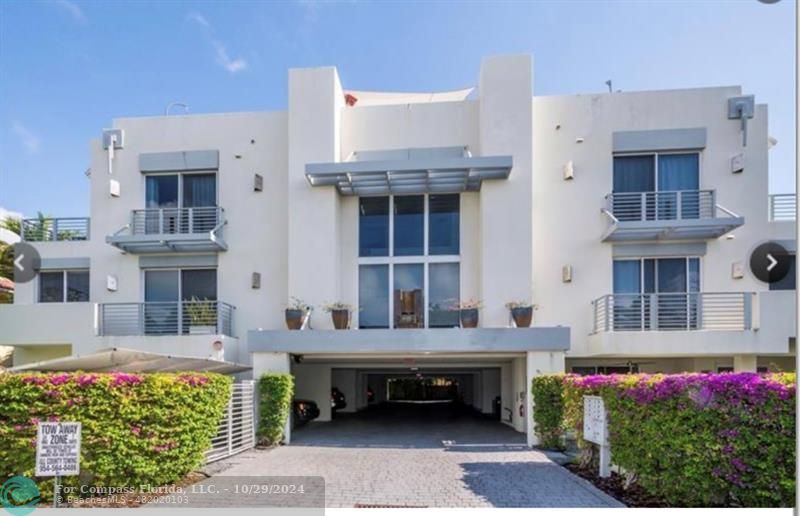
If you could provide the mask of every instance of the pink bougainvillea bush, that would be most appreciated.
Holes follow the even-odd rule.
[[[82,422],[81,477],[64,477],[64,485],[130,486],[159,485],[175,481],[202,464],[205,452],[216,432],[231,392],[231,378],[211,373],[168,373],[146,374],[114,373],[42,373],[0,374],[0,481],[15,475],[34,476],[36,431],[38,421],[77,421]],[[48,489],[47,479],[37,479],[40,488]]]
[[[583,396],[587,394],[601,394],[607,408],[612,461],[649,492],[676,506],[697,506],[792,507],[795,499],[795,431],[796,375],[792,374],[725,373],[721,374],[688,373],[672,375],[657,374],[576,376],[561,374],[563,426],[577,433],[581,447],[591,446],[581,439]]]

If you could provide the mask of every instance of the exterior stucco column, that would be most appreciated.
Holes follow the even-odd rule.
[[[539,443],[534,431],[533,416],[534,406],[531,391],[532,381],[534,377],[547,374],[563,373],[565,369],[565,354],[562,352],[527,352],[527,371],[526,394],[525,427],[528,446],[534,446]]]

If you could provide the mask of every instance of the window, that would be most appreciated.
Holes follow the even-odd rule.
[[[789,255],[790,263],[790,267],[786,276],[779,281],[775,282],[769,284],[769,291],[786,290],[796,290],[796,255]]]
[[[151,174],[146,176],[145,183],[146,198],[145,205],[148,210],[145,221],[145,232],[149,234],[172,233],[193,233],[211,231],[217,224],[215,208],[217,204],[216,173],[207,173],[167,174]],[[189,207],[193,210],[181,210]]]
[[[362,197],[359,201],[359,328],[416,328],[457,327],[459,322],[458,312],[455,306],[459,299],[460,251],[460,200],[458,194]]]
[[[613,170],[614,214],[619,220],[654,220],[695,219],[707,214],[711,200],[699,192],[699,153],[657,153],[641,155],[614,155]]]
[[[68,302],[89,302],[89,271],[77,270],[71,271],[44,271],[39,274],[39,303]]]
[[[614,330],[643,330],[694,329],[698,328],[700,279],[700,259],[696,257],[671,258],[620,260],[613,260],[613,284],[614,290],[613,313]]]
[[[217,269],[170,269],[168,270],[144,270],[144,319],[145,333],[154,335],[163,334],[190,333],[192,325],[198,325],[197,320],[201,319],[204,327],[216,323],[217,305]]]

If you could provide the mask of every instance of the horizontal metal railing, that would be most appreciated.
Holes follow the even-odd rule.
[[[605,295],[593,301],[594,319],[594,332],[623,331],[713,330],[752,330],[753,320],[753,300],[756,294],[748,292],[714,293],[702,292],[687,293],[617,294]]]
[[[160,234],[188,234],[207,233],[215,229],[223,220],[224,210],[220,207],[194,207],[192,208],[162,208],[133,210],[132,217],[131,233],[135,235]]]
[[[20,227],[21,234],[20,237],[23,241],[84,241],[89,239],[90,218],[86,217],[66,217],[64,218],[44,218],[22,219]]]
[[[182,301],[178,302],[110,303],[99,304],[99,334],[116,336],[133,335],[182,335],[219,334],[233,336],[233,312],[235,308],[230,304],[218,301]]]
[[[716,195],[714,190],[687,190],[683,191],[618,192],[606,195],[608,211],[619,221],[653,221],[712,218],[716,216]]]
[[[796,220],[796,194],[771,194],[769,197],[769,221],[792,221]]]

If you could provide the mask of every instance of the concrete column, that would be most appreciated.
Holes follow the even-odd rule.
[[[526,432],[525,421],[526,411],[522,416],[520,413],[520,406],[525,406],[527,398],[526,392],[530,389],[526,388],[527,373],[526,375],[526,357],[513,358],[511,367],[512,379],[512,401],[511,405],[512,415],[512,426],[519,432]]]
[[[533,413],[534,409],[531,391],[532,381],[534,377],[546,374],[564,373],[565,368],[565,354],[562,352],[527,352],[527,361],[526,368],[527,372],[526,385],[526,397],[525,424],[528,446],[533,446],[539,443],[534,431],[533,418]]]
[[[501,421],[505,424],[512,425],[512,423],[506,420],[509,408],[513,414],[513,404],[512,371],[512,364],[506,364],[501,367]]]
[[[289,70],[288,148],[288,295],[299,298],[315,307],[340,299],[339,197],[335,187],[312,188],[305,178],[305,167],[307,163],[339,161],[340,157],[340,117],[344,101],[341,85],[335,67]],[[332,320],[317,308],[312,320],[313,327],[320,329],[333,329]]]
[[[289,353],[283,353],[259,352],[257,353],[252,353],[252,357],[253,377],[257,382],[260,376],[266,373],[291,373],[291,359]],[[288,445],[291,441],[292,415],[292,410],[290,410],[284,430],[284,443]],[[259,402],[257,394],[255,398],[256,406],[256,415],[257,421],[259,416]]]
[[[733,357],[733,362],[734,372],[757,372],[757,355],[737,355]]]
[[[528,55],[490,57],[482,61],[479,81],[480,155],[512,155],[513,167],[508,180],[485,181],[480,192],[480,234],[482,238],[480,264],[480,293],[484,306],[480,321],[484,327],[506,327],[509,320],[505,303],[514,299],[532,300],[533,239],[532,226],[532,58]]]

